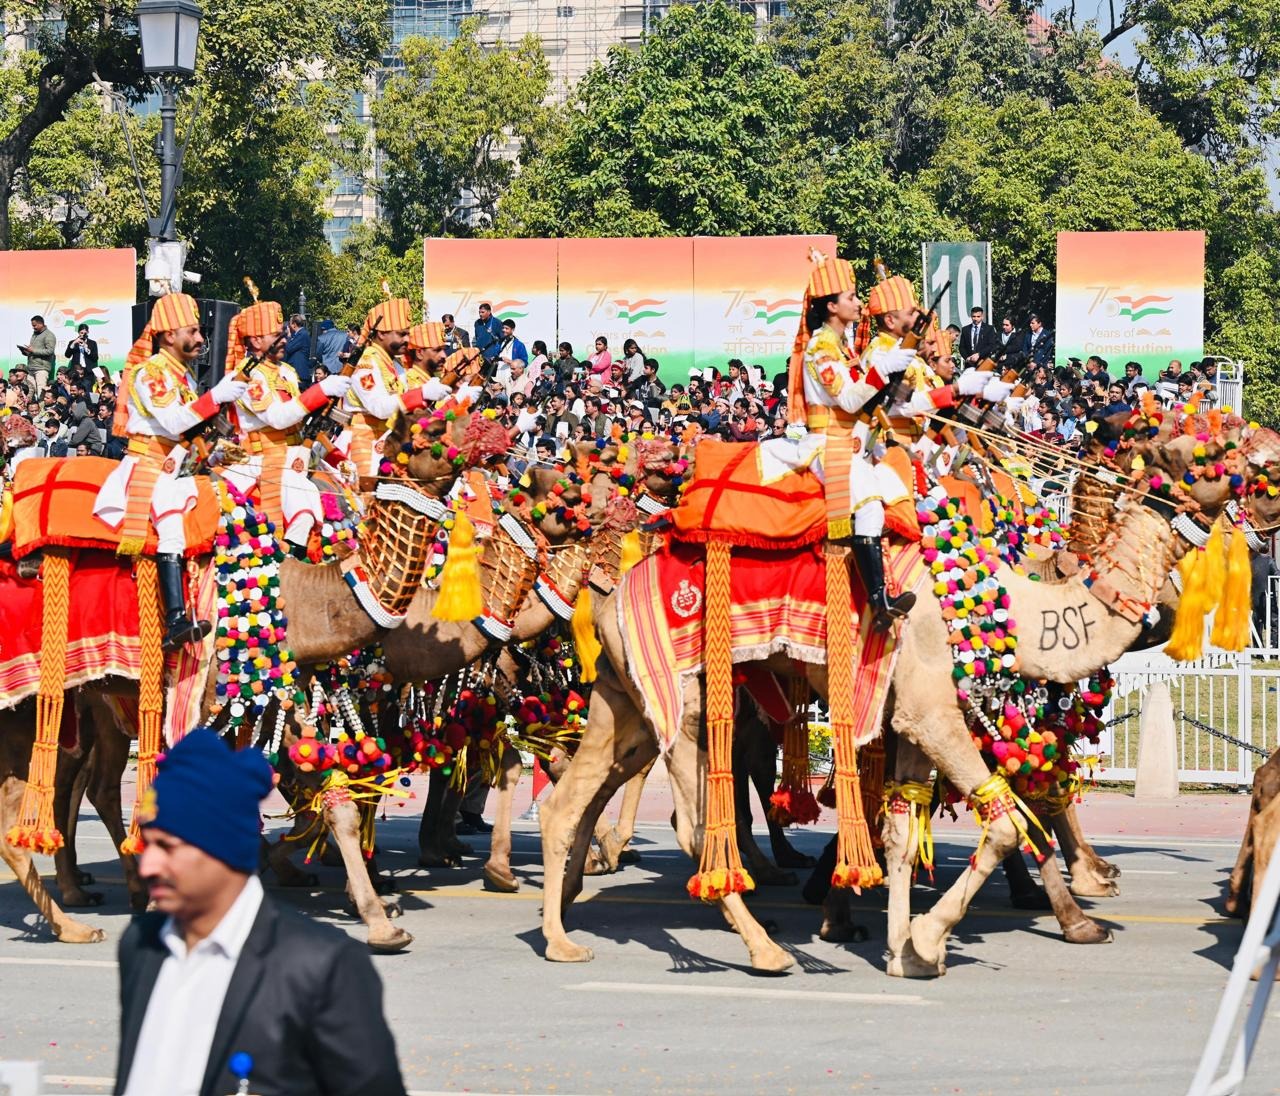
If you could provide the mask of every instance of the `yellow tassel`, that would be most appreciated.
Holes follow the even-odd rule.
[[[1200,658],[1203,652],[1204,620],[1211,607],[1211,597],[1207,583],[1208,562],[1205,550],[1193,549],[1182,558],[1178,567],[1182,580],[1182,588],[1172,634],[1166,646],[1166,653],[1175,660],[1186,661]]]
[[[1207,568],[1205,577],[1208,599],[1208,611],[1212,611],[1218,604],[1222,596],[1227,576],[1227,568],[1224,537],[1221,522],[1214,522],[1205,550]]]
[[[13,500],[11,488],[6,487],[0,500],[0,543],[6,542],[12,538],[13,532]]]
[[[479,565],[480,547],[476,546],[474,525],[465,514],[459,513],[450,532],[447,554],[441,575],[440,590],[431,615],[441,621],[461,622],[472,621],[484,613],[484,600]]]
[[[622,536],[620,548],[619,577],[625,574],[643,559],[643,551],[638,530],[631,530]]]
[[[1228,651],[1241,651],[1249,645],[1252,606],[1251,595],[1252,570],[1249,549],[1243,532],[1238,528],[1233,530],[1227,552],[1225,584],[1215,617],[1211,640],[1214,645]]]
[[[597,675],[596,666],[598,658],[602,651],[602,646],[597,637],[594,626],[592,598],[589,590],[584,586],[578,593],[571,622],[571,628],[579,663],[580,679],[583,683],[595,682]]]

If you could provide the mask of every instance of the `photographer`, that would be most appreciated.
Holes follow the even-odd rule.
[[[63,355],[68,359],[73,373],[88,379],[99,362],[99,352],[98,343],[89,337],[89,326],[83,323],[78,326],[76,338],[70,341]]]

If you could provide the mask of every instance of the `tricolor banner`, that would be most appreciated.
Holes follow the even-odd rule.
[[[1056,359],[1062,365],[1073,355],[1083,360],[1094,354],[1107,360],[1112,376],[1119,375],[1128,360],[1141,362],[1145,377],[1152,379],[1174,359],[1184,366],[1203,357],[1205,233],[1196,231],[1177,232],[1058,233],[1058,259]]]
[[[12,366],[25,359],[16,346],[29,344],[32,334],[30,317],[41,314],[58,341],[55,367],[67,364],[63,353],[82,322],[88,326],[90,335],[98,344],[100,366],[119,372],[132,342],[132,308],[137,294],[137,264],[134,249],[74,249],[0,252],[0,360],[6,377]]]

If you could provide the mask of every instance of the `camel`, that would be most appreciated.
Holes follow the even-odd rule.
[[[576,760],[541,812],[546,874],[543,926],[549,960],[582,961],[591,958],[590,951],[572,943],[563,930],[561,906],[575,893],[591,820],[614,790],[658,753],[658,744],[642,718],[628,674],[628,654],[614,615],[607,605],[600,622],[607,662],[593,697],[591,718]],[[935,668],[950,668],[945,629],[935,597],[926,591],[906,621],[892,680],[892,709],[886,720],[902,739],[917,746],[964,795],[990,776],[967,732],[964,717],[950,688],[938,688]],[[1070,685],[1117,658],[1140,634],[1140,625],[1094,599],[1079,576],[1056,586],[1034,583],[1001,567],[1000,580],[1012,599],[1010,614],[1040,641],[1020,645],[1022,675]],[[931,912],[909,923],[907,836],[904,824],[886,826],[886,848],[890,862],[890,973],[909,976],[936,975],[945,971],[945,941],[977,887],[1018,840],[1008,817],[993,820],[981,856]],[[1129,505],[1095,561],[1096,570],[1145,603],[1154,600],[1176,551],[1168,520],[1147,507]],[[685,720],[667,755],[677,804],[677,836],[691,856],[701,840],[697,829],[701,758],[697,739],[701,702],[699,683],[693,677],[683,683]],[[791,962],[751,917],[739,894],[720,899],[721,910],[743,936],[755,967],[766,970],[784,970]],[[1087,635],[1067,648],[1054,624],[1065,613],[1087,617]],[[811,665],[806,675],[820,694],[825,688],[825,672]],[[565,889],[566,866],[574,881]],[[780,659],[775,671],[790,672]]]
[[[357,601],[338,566],[318,567],[287,557],[280,566],[280,590],[289,614],[289,630],[292,653],[300,665],[335,659],[378,639],[383,630]],[[505,431],[499,444],[493,436],[493,423],[462,414],[450,419],[425,420],[427,440],[446,441],[457,447],[459,461],[430,447],[413,449],[405,466],[406,476],[388,499],[378,501],[389,525],[398,520],[422,526],[449,491],[462,465],[480,461],[505,449]],[[96,933],[62,911],[47,895],[28,851],[0,841],[0,852],[37,906],[48,918],[58,939],[66,941],[95,941]],[[5,736],[4,766],[0,773],[0,834],[17,821],[23,793],[32,738],[32,725],[16,726],[17,719],[6,718],[13,730]],[[366,569],[376,586],[393,562],[402,581],[401,596],[416,591],[426,567],[425,546],[420,559],[394,560],[397,545],[380,543],[373,548],[361,547]],[[375,916],[369,903],[356,902],[378,924],[370,930],[370,946],[395,950],[408,944],[407,936]],[[355,804],[335,804],[328,819],[336,834],[358,835]],[[108,681],[84,686],[79,692],[91,695],[136,694],[135,682]],[[414,423],[402,416],[388,439],[395,449],[409,446]],[[212,701],[212,678],[210,674],[205,710]],[[104,808],[118,818],[111,803]],[[67,868],[63,882],[73,882]]]

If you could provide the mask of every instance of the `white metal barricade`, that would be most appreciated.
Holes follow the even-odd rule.
[[[1189,1096],[1233,1096],[1241,1090],[1260,1031],[1275,980],[1280,953],[1280,854],[1272,857],[1258,897],[1239,948],[1206,1046],[1189,1090]],[[1225,1073],[1220,1072],[1254,973],[1261,968],[1254,993]]]

